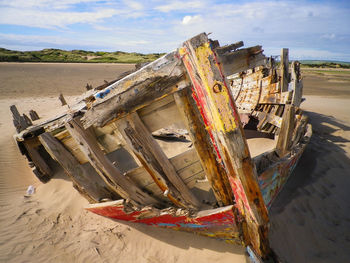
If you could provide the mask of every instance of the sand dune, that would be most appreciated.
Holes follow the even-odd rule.
[[[60,172],[47,184],[40,183],[31,172],[24,157],[20,155],[12,138],[14,131],[9,109],[10,104],[16,104],[21,112],[27,112],[31,109],[37,110],[41,118],[51,114],[47,109],[55,111],[61,107],[56,95],[61,91],[57,86],[47,90],[48,80],[28,79],[30,85],[17,86],[14,74],[1,89],[14,89],[2,94],[0,101],[0,208],[0,262],[192,262],[247,262],[243,248],[227,244],[216,240],[185,233],[139,225],[118,222],[84,211],[83,206],[88,203],[76,192],[64,174]],[[293,175],[271,209],[271,231],[270,236],[272,247],[283,262],[347,262],[350,255],[350,191],[350,106],[350,100],[337,97],[329,98],[308,95],[303,107],[308,113],[314,128],[314,135]],[[60,75],[52,74],[54,81],[64,80],[67,95],[79,94],[81,90],[77,90],[77,83],[68,81],[69,77],[75,73],[62,71]],[[79,76],[83,79],[94,72],[99,84],[103,82],[104,76],[94,69]],[[27,185],[35,185],[36,193],[30,197],[24,197]],[[104,68],[104,73],[114,76],[115,68]],[[74,97],[67,97],[68,103],[74,102]],[[35,96],[30,97],[31,91]]]

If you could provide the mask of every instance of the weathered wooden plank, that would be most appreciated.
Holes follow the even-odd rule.
[[[10,107],[10,111],[12,112],[13,119],[17,120],[19,121],[21,116],[16,106],[15,105],[11,105]]]
[[[185,89],[174,94],[175,100],[180,112],[182,113],[183,119],[189,133],[207,177],[212,187],[215,196],[220,205],[226,205],[234,203],[234,196],[229,184],[228,178],[225,171],[222,166],[218,164],[215,149],[210,140],[208,133],[206,132],[206,128],[196,104],[192,97],[192,93],[190,89]]]
[[[60,101],[62,106],[67,105],[67,103],[62,93],[59,95],[59,99]]]
[[[268,216],[266,207],[258,184],[255,166],[250,156],[248,146],[243,133],[243,130],[235,104],[230,90],[226,84],[226,79],[225,74],[231,74],[239,68],[245,69],[255,63],[250,63],[255,58],[260,57],[262,62],[261,48],[257,47],[240,53],[243,55],[232,56],[231,59],[235,57],[235,62],[227,61],[233,66],[228,70],[221,69],[225,63],[221,60],[217,60],[216,56],[210,47],[207,35],[203,33],[185,42],[179,52],[192,82],[197,104],[201,110],[201,114],[204,121],[212,143],[217,152],[217,157],[223,164],[228,175],[232,191],[234,192],[236,205],[240,216],[240,222],[243,233],[243,240],[246,245],[251,245],[260,256],[265,257],[270,253],[270,249],[268,239]]]
[[[30,110],[29,113],[31,120],[34,121],[40,119],[39,116],[36,111],[32,110]]]
[[[181,127],[181,123],[182,119],[173,99],[173,96],[170,95],[139,110],[138,113],[142,121],[150,132],[153,132],[162,128],[164,128],[174,124],[178,127]]]
[[[169,160],[174,167],[175,169],[182,178],[183,179],[190,177],[190,173],[194,174],[199,172],[204,169],[201,166],[195,149],[191,149],[170,159]],[[148,176],[144,176],[147,171],[142,167],[138,167],[127,173],[128,177],[145,177],[142,179],[144,187],[145,186],[154,183],[153,179]]]
[[[86,209],[97,214],[119,220],[122,220],[130,222],[148,224],[148,225],[196,233],[204,236],[215,237],[230,243],[236,243],[241,244],[239,238],[239,230],[238,230],[232,205],[208,210],[202,210],[195,214],[188,215],[188,211],[181,209],[169,209],[159,210],[152,207],[148,207],[138,211],[134,211],[130,213],[126,213],[122,199],[117,201],[89,205]]]
[[[299,107],[301,103],[302,99],[302,94],[303,84],[301,79],[300,68],[300,63],[295,61],[293,61],[291,66],[291,70],[292,70],[291,74],[293,90],[292,104],[297,107]]]
[[[200,203],[177,174],[175,169],[170,162],[158,144],[144,125],[140,119],[137,113],[132,113],[127,116],[125,122],[126,127],[121,129],[121,133],[128,137],[134,149],[138,154],[143,156],[144,161],[146,161],[159,173],[164,175],[164,178],[169,188],[176,197],[180,198],[181,202],[190,208],[194,208],[196,209],[200,207]],[[173,190],[169,187],[173,185]]]
[[[284,47],[281,51],[281,63],[280,67],[281,73],[281,92],[283,92],[288,91],[289,77],[289,49],[285,48]]]
[[[107,198],[112,200],[117,197],[112,190],[108,190],[108,186],[104,182],[97,174],[92,173],[88,173],[80,164],[76,159],[58,140],[49,133],[44,133],[39,136],[39,139],[42,144],[51,157],[59,163],[72,181],[78,191],[91,203],[99,202],[102,199]]]
[[[13,119],[13,123],[18,133],[25,129],[31,125],[31,122],[26,120],[24,116],[21,116],[16,106],[15,105],[11,105],[10,107],[10,111],[12,112]]]
[[[295,126],[293,134],[292,141],[293,142],[291,147],[293,147],[300,142],[301,139],[305,132],[306,127],[308,122],[308,117],[304,115],[297,115],[298,119]]]
[[[295,108],[292,104],[288,104],[286,105],[285,106],[281,127],[277,142],[276,149],[277,152],[281,157],[288,153],[292,144],[292,138],[295,122]]]
[[[177,171],[181,170],[194,163],[199,161],[199,158],[195,149],[192,148],[178,155],[171,158],[170,161]]]
[[[267,122],[272,124],[280,128],[282,123],[282,118],[271,113],[256,111],[254,111],[252,115],[257,117],[259,120],[258,129],[259,129],[263,126],[263,122]]]
[[[241,41],[231,44],[220,47],[221,46],[214,48],[214,49],[216,53],[221,55],[225,53],[230,52],[233,50],[234,51],[241,47],[245,46],[244,45],[243,41]]]
[[[149,150],[142,147],[137,137],[135,137],[133,130],[130,129],[130,125],[125,118],[125,117],[116,121],[118,125],[117,126],[121,135],[122,135],[125,140],[142,166],[147,172],[149,177],[153,180],[163,195],[167,197],[172,203],[178,207],[185,207],[185,205],[176,195],[178,193],[175,187],[173,187],[171,183],[168,183],[163,172],[162,171],[159,164],[156,161],[154,157],[149,151]],[[137,184],[138,183],[144,184],[145,180],[149,180],[149,178],[141,178],[141,182],[136,179]],[[151,190],[155,195],[158,191]]]
[[[85,128],[93,124],[97,126],[103,126],[110,120],[124,116],[128,113],[135,111],[180,89],[187,87],[189,83],[184,76],[184,70],[180,60],[175,52],[172,52],[118,81],[98,93],[92,99],[92,106],[90,106],[82,119]]]
[[[205,176],[203,169],[199,161],[197,156],[195,160],[188,160],[187,157],[193,154],[196,154],[194,150],[190,150],[184,155],[177,156],[170,159],[170,161],[176,169],[178,174],[185,183],[190,189],[196,186],[198,178],[203,179]],[[129,178],[137,184],[142,189],[146,189],[151,192],[156,196],[162,198],[164,197],[163,193],[160,189],[149,175],[145,168],[141,166],[130,171],[124,174]],[[173,164],[178,164],[181,165],[177,167]],[[204,182],[200,184],[209,184]]]
[[[259,101],[259,104],[286,104],[291,102],[293,93],[292,91],[285,91],[287,92],[278,93],[266,94],[262,94],[262,95]]]
[[[39,171],[44,175],[46,175],[50,177],[53,175],[52,170],[50,167],[41,155],[38,150],[38,147],[40,144],[37,138],[32,138],[34,139],[27,139],[24,141],[24,145],[31,159],[31,160]]]
[[[65,125],[67,130],[76,141],[80,148],[96,171],[111,189],[123,198],[128,200],[138,207],[141,205],[157,205],[161,204],[155,199],[140,189],[125,177],[120,172],[104,154],[98,144],[94,135],[90,129],[86,130],[83,128],[79,118],[74,118]]]
[[[85,155],[81,150],[77,142],[72,137],[68,131],[64,128],[65,129],[60,132],[55,134],[54,137],[58,139],[73,155],[79,162],[81,164],[87,163],[88,161],[87,157]]]
[[[255,46],[250,48],[240,49],[235,51],[229,52],[222,54],[216,53],[218,61],[221,65],[223,73],[227,76],[252,68],[263,65],[265,65],[266,61],[266,57],[262,53],[263,51],[261,46]]]

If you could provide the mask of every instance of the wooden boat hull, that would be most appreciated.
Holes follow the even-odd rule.
[[[278,195],[287,181],[289,177],[292,173],[304,151],[310,138],[312,135],[312,130],[311,125],[308,125],[306,134],[304,137],[304,143],[298,146],[297,151],[293,155],[283,158],[261,174],[258,179],[261,190],[266,206],[270,208],[274,200]]]
[[[94,213],[114,219],[136,223],[140,223],[153,226],[189,232],[194,232],[194,233],[222,240],[231,243],[237,243],[241,244],[240,236],[235,219],[232,205],[215,209],[202,211],[195,216],[181,215],[181,211],[168,210],[162,211],[149,207],[144,208],[139,211],[134,211],[127,213],[122,199],[117,201],[108,202],[97,204],[92,204],[85,208]]]
[[[311,127],[299,106],[302,101],[302,81],[299,62],[292,62],[289,68],[288,49],[282,49],[280,68],[276,68],[274,59],[265,57],[261,46],[239,49],[243,42],[220,47],[218,41],[209,39],[207,34],[202,33],[184,42],[180,48],[145,66],[131,74],[101,88],[89,89],[78,102],[63,114],[52,119],[32,124],[13,107],[11,108],[18,133],[16,139],[21,150],[37,173],[50,177],[54,174],[49,164],[56,161],[73,182],[74,187],[92,204],[87,209],[95,213],[115,219],[186,231],[243,244],[248,247],[261,258],[269,258],[272,253],[269,245],[268,232],[269,224],[268,209],[282,188],[300,158],[311,135]],[[185,130],[188,137],[182,137],[182,142],[160,142],[166,132],[159,138],[160,129],[167,131],[168,128]],[[267,140],[274,146],[257,153],[253,150],[248,139]]]

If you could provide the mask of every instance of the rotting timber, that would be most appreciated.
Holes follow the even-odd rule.
[[[300,157],[311,136],[311,126],[299,106],[302,101],[302,82],[299,62],[292,62],[289,67],[288,49],[282,49],[280,66],[276,66],[275,60],[264,56],[261,46],[242,48],[243,42],[220,47],[219,42],[208,39],[207,34],[203,33],[183,43],[180,48],[122,78],[94,89],[89,88],[78,103],[69,107],[65,113],[48,120],[35,119],[32,123],[26,115],[21,116],[15,107],[11,107],[17,132],[15,138],[21,151],[28,159],[36,175],[44,181],[52,176],[53,165],[58,163],[72,181],[74,187],[91,203],[86,209],[101,215],[116,219],[193,232],[246,246],[257,256],[265,260],[271,256],[268,238],[268,208],[285,183]]]

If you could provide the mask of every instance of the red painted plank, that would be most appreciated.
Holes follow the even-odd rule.
[[[233,243],[241,243],[239,232],[236,225],[233,212],[233,205],[220,208],[198,212],[196,216],[192,217],[181,215],[181,210],[159,210],[149,207],[147,207],[139,211],[134,211],[127,214],[124,210],[123,200],[109,202],[89,205],[86,209],[97,214],[114,219],[137,223],[141,223],[153,226],[166,228],[183,231],[192,232],[203,235],[220,239]]]

